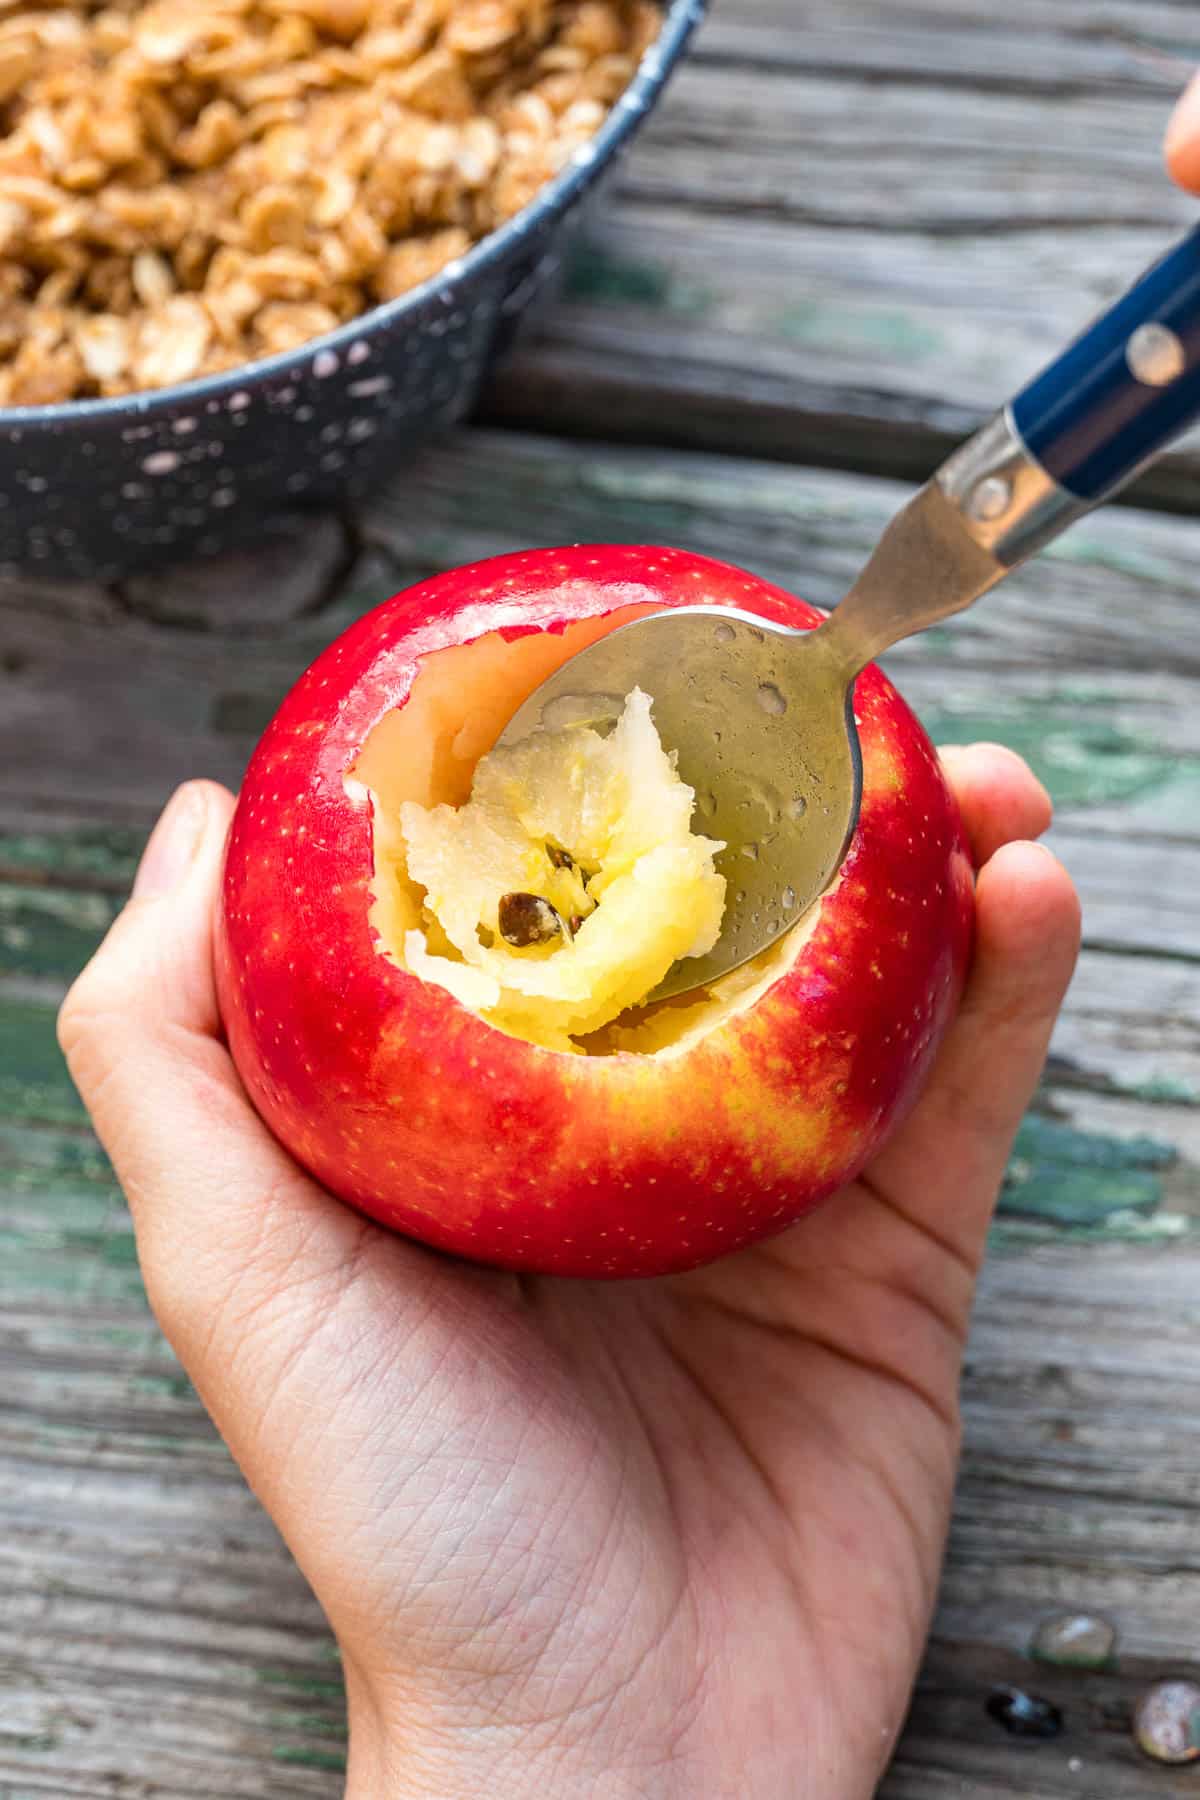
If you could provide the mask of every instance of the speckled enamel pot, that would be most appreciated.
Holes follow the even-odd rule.
[[[265,513],[327,501],[369,487],[402,452],[469,411],[492,362],[559,267],[566,238],[584,200],[650,111],[705,9],[706,0],[672,0],[663,29],[600,132],[521,214],[423,287],[296,351],[249,365],[236,372],[145,395],[32,409],[0,409],[0,573],[107,579],[153,564],[208,554],[248,537]]]

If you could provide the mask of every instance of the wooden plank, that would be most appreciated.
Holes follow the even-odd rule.
[[[719,1],[694,55],[623,168],[618,189],[575,267],[566,298],[501,375],[487,400],[487,416],[534,427],[814,461],[916,476],[1007,397],[1194,218],[1194,203],[1170,187],[1159,149],[1169,104],[1200,55],[1200,22],[1193,6],[1081,0],[1067,8],[1042,0],[1006,11],[978,3],[937,6],[848,0],[833,11],[774,0]],[[1191,453],[1146,478],[1141,493],[1189,507],[1196,439]]]
[[[14,1628],[1,1656],[0,1796],[203,1795],[336,1795],[345,1722],[332,1646],[310,1595],[222,1449],[144,1307],[125,1207],[68,1085],[51,1037],[56,997],[119,903],[152,812],[173,781],[198,770],[235,782],[254,735],[293,676],[342,625],[392,588],[444,563],[534,541],[666,539],[737,559],[826,601],[836,597],[904,490],[882,481],[734,460],[473,433],[422,459],[362,519],[362,558],[346,580],[294,604],[252,609],[253,565],[172,607],[153,594],[0,591],[0,660],[9,657],[0,727],[0,1574]],[[1089,939],[1041,1098],[1019,1146],[978,1308],[965,1387],[967,1446],[936,1633],[885,1800],[961,1795],[1138,1800],[1185,1789],[1134,1759],[1120,1721],[1138,1684],[1195,1656],[1195,1294],[1200,1273],[1200,942],[1197,931],[1200,632],[1194,525],[1130,510],[1094,521],[1056,559],[892,660],[901,683],[940,734],[1005,736],[1035,758],[1062,802],[1057,842],[1086,889]],[[1038,1618],[1064,1604],[1097,1606],[1118,1616],[1126,1653],[1113,1678],[1047,1677],[1022,1657]],[[1068,1737],[1032,1752],[1008,1739],[982,1712],[991,1684],[1020,1678],[1066,1705]]]
[[[1058,1246],[1017,1257],[992,1257],[981,1284],[964,1386],[966,1446],[935,1632],[897,1764],[880,1792],[888,1800],[917,1800],[952,1794],[1129,1800],[1192,1793],[1194,1777],[1150,1766],[1138,1757],[1128,1738],[1129,1703],[1150,1679],[1196,1664],[1191,1621],[1200,1592],[1195,1523],[1200,1494],[1191,1447],[1198,1362],[1195,1304],[1196,1250],[1098,1251],[1083,1259]],[[1028,1644],[1041,1618],[1065,1608],[1105,1611],[1119,1627],[1119,1667],[1110,1673],[1085,1676],[1029,1663]],[[989,1691],[1004,1683],[1043,1695],[1063,1707],[1068,1730],[1051,1744],[1023,1745],[1010,1740],[983,1713]]]
[[[343,623],[393,588],[446,562],[535,541],[663,539],[729,555],[830,603],[849,580],[905,490],[890,483],[721,458],[631,451],[474,432],[423,458],[363,517],[364,560],[324,612],[299,615],[286,631],[242,612],[236,583],[217,571],[211,629],[181,632],[127,611],[81,618],[73,597],[0,595],[0,640],[19,655],[9,737],[0,724],[0,870],[10,881],[0,901],[15,969],[67,968],[79,933],[108,918],[100,901],[126,884],[139,838],[172,782],[198,771],[235,783],[246,753],[289,681]],[[966,617],[899,649],[891,660],[904,689],[940,738],[996,737],[1020,747],[1051,786],[1061,809],[1057,841],[1085,887],[1088,939],[1113,960],[1091,982],[1098,1003],[1067,1015],[1059,1060],[1072,1118],[1090,1130],[1097,1083],[1144,1104],[1198,1092],[1194,1037],[1184,1021],[1197,1010],[1192,962],[1171,960],[1157,986],[1173,1036],[1162,1031],[1163,1006],[1139,1007],[1152,957],[1195,958],[1196,795],[1200,784],[1196,579],[1191,525],[1171,518],[1131,512],[1101,516]],[[85,917],[72,893],[30,894],[29,885],[59,871],[97,888]],[[36,1104],[61,1117],[72,1099],[51,1080]],[[1104,997],[1118,969],[1121,996]],[[29,787],[43,816],[30,821]],[[25,1016],[12,1029],[24,1043]]]
[[[92,820],[92,840],[72,839],[78,868],[126,867],[130,838],[174,781],[196,771],[236,781],[246,753],[286,687],[336,630],[397,587],[441,566],[537,542],[668,541],[729,558],[829,605],[842,593],[907,490],[891,482],[724,458],[474,432],[418,459],[363,517],[364,556],[324,610],[302,613],[287,630],[248,617],[240,589],[214,568],[214,629],[181,631],[128,610],[83,615],[50,591],[0,586],[0,654],[7,659],[0,727],[0,829],[4,830],[3,872],[11,878],[37,861],[36,843]],[[995,728],[1038,758],[1068,804],[1130,806],[1147,831],[1196,835],[1191,801],[1200,736],[1192,684],[1200,668],[1193,527],[1185,521],[1125,510],[1096,515],[972,612],[893,652],[890,665],[937,730]]]

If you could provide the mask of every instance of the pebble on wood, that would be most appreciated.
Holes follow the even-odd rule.
[[[1014,1736],[1039,1739],[1048,1739],[1058,1736],[1063,1728],[1063,1714],[1057,1706],[1038,1696],[1030,1695],[1018,1689],[1005,1687],[996,1689],[989,1695],[984,1707],[989,1716]]]
[[[1108,1620],[1086,1614],[1064,1613],[1048,1617],[1039,1624],[1030,1646],[1030,1654],[1035,1660],[1057,1666],[1099,1670],[1109,1665],[1113,1657],[1117,1636],[1115,1628]]]
[[[1133,1714],[1133,1734],[1138,1747],[1150,1758],[1161,1763],[1177,1765],[1200,1761],[1200,1685],[1188,1679],[1167,1679],[1154,1684],[1139,1699]]]

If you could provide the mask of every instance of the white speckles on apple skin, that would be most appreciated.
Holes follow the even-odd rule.
[[[421,1216],[435,1222],[442,1216],[442,1197],[461,1199],[464,1219],[471,1219],[472,1208],[486,1211],[493,1197],[489,1192],[489,1182],[498,1180],[505,1192],[495,1194],[496,1213],[493,1219],[497,1245],[505,1244],[504,1256],[541,1258],[545,1241],[538,1236],[540,1218],[561,1220],[572,1204],[572,1196],[586,1196],[586,1209],[595,1221],[604,1186],[618,1171],[611,1169],[601,1176],[616,1140],[590,1145],[586,1116],[578,1117],[561,1148],[549,1161],[537,1160],[536,1167],[551,1172],[552,1193],[539,1192],[537,1218],[522,1230],[514,1218],[505,1224],[500,1209],[505,1205],[520,1207],[520,1196],[501,1172],[510,1150],[497,1148],[498,1135],[506,1146],[528,1148],[529,1141],[518,1113],[533,1103],[522,1073],[525,1064],[511,1051],[503,1062],[497,1059],[494,1045],[485,1046],[483,1038],[469,1034],[456,1043],[463,1060],[454,1062],[428,1055],[437,1037],[437,1048],[442,1050],[444,1033],[435,1029],[437,1022],[431,1018],[422,1025],[420,1043],[414,1040],[406,1057],[397,1064],[394,1091],[404,1093],[404,1107],[397,1111],[394,1101],[388,1110],[395,1126],[403,1116],[405,1131],[405,1150],[390,1156],[388,1142],[372,1136],[373,1128],[368,1122],[364,1144],[371,1144],[371,1153],[353,1157],[353,1165],[369,1188],[395,1162],[405,1177],[400,1195],[395,1192],[395,1183],[386,1182],[391,1197],[388,1202],[390,1222],[407,1219],[414,1231],[421,1233]],[[712,1210],[701,1219],[683,1208],[684,1223],[679,1234],[688,1260],[702,1260],[718,1248],[762,1233],[765,1221],[777,1226],[796,1214],[796,1195],[791,1181],[781,1177],[774,1148],[753,1118],[746,1118],[747,1149],[764,1152],[756,1160],[759,1172],[752,1182],[746,1172],[734,1170],[730,1181],[722,1180],[711,1160],[698,1168],[692,1184],[695,1192],[712,1195]],[[321,723],[309,716],[315,707],[326,708],[326,700],[315,698],[315,681],[327,680],[331,696],[340,696],[357,677],[353,661],[346,674],[341,673],[352,650],[348,641],[338,646],[335,658],[332,651],[299,704],[293,728],[276,742],[280,762],[285,744],[299,757],[299,767],[289,773],[287,781],[265,779],[274,792],[284,787],[294,802],[303,794],[306,762],[321,770],[321,807],[326,808],[330,790],[329,768],[314,760],[306,744],[320,735]],[[632,1229],[600,1219],[590,1238],[574,1226],[556,1241],[560,1248],[568,1235],[572,1241],[572,1253],[580,1273],[621,1272],[612,1245],[624,1241],[637,1248],[629,1253],[644,1261],[661,1255],[662,1247],[648,1217],[639,1217]],[[298,941],[290,958],[300,979],[333,994],[335,983],[341,993],[348,978],[357,979],[346,961],[343,925],[336,926],[343,935],[337,964],[333,942],[313,943],[301,955]],[[292,1067],[301,1071],[301,1091],[311,1092],[315,1083],[321,1106],[336,1104],[339,1094],[345,1091],[345,1104],[363,1105],[363,1095],[351,1082],[330,1080],[332,1070],[323,1068],[324,1056],[305,1055],[305,1043],[297,1043]],[[418,1187],[423,1177],[410,1160],[410,1146],[417,1147],[412,1135],[415,1113],[426,1122],[420,1131],[420,1162],[436,1157],[443,1147],[457,1149],[453,1168],[431,1184],[428,1193]],[[632,1198],[634,1190],[661,1195],[658,1208],[682,1197],[671,1175],[664,1176],[664,1185],[655,1188],[660,1172],[626,1165],[619,1178],[629,1183],[620,1192]],[[881,1090],[879,1070],[871,1068],[856,1090],[860,1117],[867,1109],[865,1090],[869,1085],[871,1117],[881,1119],[894,1102],[890,1082]],[[352,832],[358,829],[348,814],[344,820],[312,833],[309,844],[317,844],[317,855],[324,855],[338,840],[343,825]],[[505,1130],[474,1144],[472,1118],[486,1117],[490,1130],[499,1108],[505,1109]],[[674,1154],[663,1149],[670,1143],[670,1120],[664,1116],[655,1127],[656,1154],[670,1165]],[[323,877],[318,884],[322,900],[322,913],[315,918],[306,910],[305,927],[315,924],[325,933],[337,909],[331,913],[324,905],[329,886]],[[494,565],[481,585],[497,590],[497,605],[506,603],[505,596],[513,591],[513,578],[499,580]],[[840,939],[830,945],[823,967],[831,980],[837,977],[840,959],[849,940]],[[927,928],[919,919],[913,926],[914,949],[906,957],[911,967],[921,963]],[[422,1094],[422,1083],[427,1075],[436,1089],[434,1105],[413,1109],[412,1101]],[[905,1063],[911,1052],[895,1044],[881,1052],[881,1064]],[[893,877],[893,885],[909,915],[904,924],[912,922],[910,885],[906,876],[902,883]],[[913,846],[905,843],[903,834],[892,838],[902,865],[911,855]],[[360,1061],[357,1051],[352,1051],[349,1023],[344,1034],[348,1052],[344,1064],[348,1079],[351,1069],[350,1054]],[[288,810],[287,822],[294,829],[290,842],[296,844],[299,828],[296,811]],[[764,1071],[769,1046],[764,1043],[759,1054],[756,1075]],[[588,583],[594,588],[596,552],[586,554],[591,568]],[[529,1121],[535,1138],[538,1134],[538,1109],[534,1109]],[[464,1106],[473,1095],[469,1112],[455,1110],[456,1093]],[[878,902],[879,882],[859,883],[864,892],[870,884]],[[329,966],[313,968],[314,957],[324,963],[326,950],[329,954]],[[443,1070],[435,1082],[429,1071],[435,1063]],[[556,1060],[544,1054],[540,1058],[542,1069]],[[565,560],[561,554],[553,558],[556,570],[561,569]],[[872,999],[875,1016],[888,1011]],[[313,1137],[310,1119],[303,1125],[307,1139]],[[686,583],[687,595],[694,596],[694,577]],[[864,708],[874,728],[875,707]],[[719,1195],[729,1214],[724,1218],[717,1204]],[[657,558],[665,571],[673,566],[667,558]],[[328,1009],[322,1028],[331,1039],[337,1035],[328,1032]],[[580,1161],[592,1160],[586,1174],[580,1170]],[[276,961],[276,974],[283,974],[287,964]],[[553,1199],[556,1205],[542,1209],[541,1200]],[[680,590],[686,588],[681,570],[676,584]],[[473,598],[479,607],[483,597],[477,587]],[[277,823],[274,833],[279,842],[284,833]],[[592,1072],[596,1080],[603,1080],[599,1067]],[[944,904],[944,896],[936,896],[938,909]],[[444,1248],[456,1247],[442,1236]],[[874,996],[879,978],[870,984]],[[349,1099],[352,1089],[359,1097],[353,1102]],[[348,893],[358,885],[346,883]],[[769,1077],[772,1082],[783,1079],[781,1075]],[[847,1034],[834,1032],[838,1041]],[[508,1112],[510,1102],[515,1103],[515,1111]],[[308,892],[318,891],[310,882]],[[605,1232],[603,1243],[598,1231]],[[468,1147],[473,1160],[467,1160]],[[423,1049],[425,1061],[419,1060]]]

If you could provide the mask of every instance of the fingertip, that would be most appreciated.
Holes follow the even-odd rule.
[[[978,740],[969,744],[947,746],[942,754],[951,757],[953,766],[958,774],[977,785],[1019,795],[1026,803],[1044,810],[1048,824],[1053,808],[1049,791],[1020,753],[1004,743],[990,740]]]
[[[197,777],[181,785],[185,787],[197,789],[203,792],[216,824],[223,826],[227,824],[236,803],[235,795],[223,784],[206,777]]]
[[[1059,994],[1067,987],[1078,955],[1082,920],[1080,900],[1072,878],[1057,856],[1045,845],[1019,839],[1000,846],[981,870],[976,889],[978,956],[1018,972],[1019,979],[1040,985],[1048,996]]]
[[[170,897],[186,882],[196,865],[211,862],[214,852],[222,846],[235,800],[226,788],[205,778],[183,782],[168,800],[145,845],[133,883],[131,898],[135,901],[155,900]]]
[[[1187,190],[1200,193],[1200,76],[1196,76],[1190,83],[1177,103],[1167,128],[1165,143],[1165,158],[1168,170],[1174,180]]]
[[[1075,963],[1079,940],[1079,903],[1069,874],[1050,849],[1026,839],[1003,844],[982,868],[977,881],[977,931],[970,977],[960,1010],[944,1042],[927,1087],[909,1123],[872,1167],[871,1183],[909,1194],[909,1209],[956,1243],[964,1260],[974,1268],[982,1254],[987,1225],[1017,1127],[1036,1088]]]
[[[205,825],[201,850],[196,862],[206,870],[206,882],[214,879],[223,857],[230,824],[236,804],[235,796],[224,785],[202,777],[185,785],[198,791],[202,797],[205,809]]]
[[[939,752],[946,776],[958,802],[977,866],[983,866],[1006,842],[1039,838],[1051,825],[1054,804],[1047,789],[1019,754],[1001,743],[979,742],[966,745],[948,745]]]

